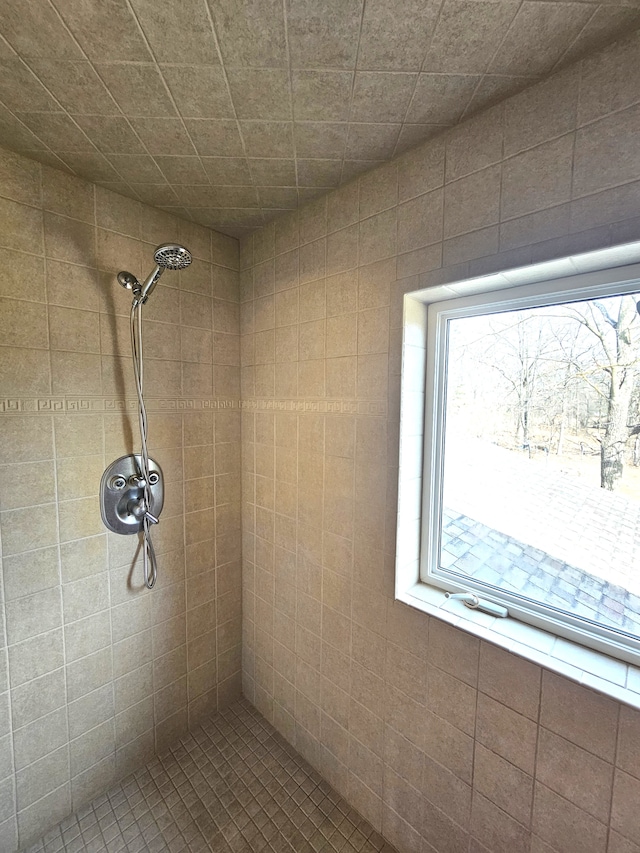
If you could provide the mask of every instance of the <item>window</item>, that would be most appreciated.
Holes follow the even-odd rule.
[[[621,265],[640,256],[640,243],[619,249],[579,256],[405,295],[401,409],[399,499],[395,597],[552,668],[640,706],[640,322],[640,265]],[[603,269],[605,260],[621,266]]]
[[[432,489],[426,519],[427,533],[421,568],[423,580],[457,593],[467,592],[505,607],[513,615],[581,638],[593,634],[613,644],[640,651],[640,320],[634,295],[614,285],[568,293],[511,292],[435,304],[429,308],[427,369],[432,387],[425,457]]]

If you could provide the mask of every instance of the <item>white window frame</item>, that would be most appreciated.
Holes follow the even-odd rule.
[[[448,576],[434,575],[429,567],[438,548],[439,524],[434,526],[434,516],[439,510],[443,409],[442,376],[437,370],[426,369],[442,351],[444,344],[442,329],[447,318],[472,312],[480,314],[609,295],[640,292],[640,242],[466,280],[405,294],[401,402],[399,488],[396,566],[396,599],[625,702],[640,709],[640,641],[603,626],[595,629],[583,620],[533,602],[525,602],[505,591],[498,594],[470,579],[459,582]],[[500,619],[445,597],[445,592],[469,592],[509,608],[509,617]]]

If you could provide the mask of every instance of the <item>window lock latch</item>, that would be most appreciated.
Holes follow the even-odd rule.
[[[509,615],[507,608],[489,601],[479,598],[476,594],[468,592],[464,593],[453,593],[445,592],[445,598],[452,600],[460,600],[470,609],[476,609],[498,618],[505,618]]]

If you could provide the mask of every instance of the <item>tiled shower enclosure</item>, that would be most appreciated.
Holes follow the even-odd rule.
[[[407,853],[640,853],[640,713],[617,699],[624,691],[613,680],[609,697],[580,684],[581,668],[552,672],[394,600],[403,293],[640,238],[640,101],[638,35],[630,35],[384,164],[268,223],[239,242],[13,153],[0,151],[0,243],[6,259],[0,278],[0,530],[3,578],[0,671],[0,850],[13,852],[32,843],[62,820],[44,848],[159,850],[208,849],[204,831],[233,850],[368,850],[386,842]],[[177,240],[189,247],[196,260],[183,274],[165,273],[146,309],[146,362],[151,451],[166,472],[167,502],[155,539],[161,559],[158,587],[145,592],[131,540],[106,534],[98,513],[98,483],[106,463],[137,448],[128,326],[129,296],[114,281],[118,269],[145,276],[158,243]]]

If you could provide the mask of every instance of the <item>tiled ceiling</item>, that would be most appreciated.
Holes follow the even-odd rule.
[[[27,0],[0,0],[0,144],[229,234],[238,235],[414,145],[485,106],[549,74],[554,69],[640,26],[640,0],[609,2],[570,2],[533,0]]]

